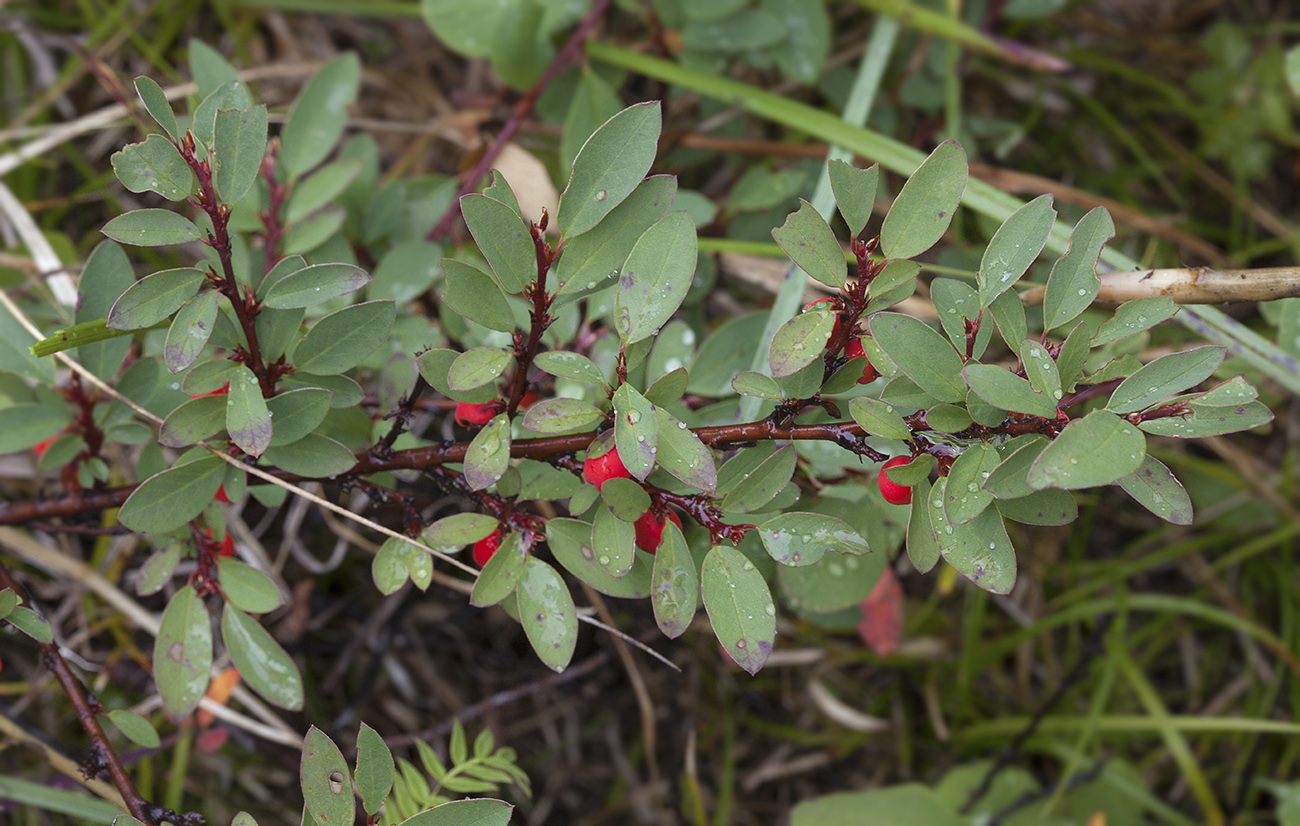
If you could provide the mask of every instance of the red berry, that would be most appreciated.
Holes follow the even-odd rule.
[[[485,566],[495,553],[500,545],[502,537],[500,531],[496,531],[475,543],[472,551],[473,561],[481,568]]]
[[[218,490],[215,495],[215,500],[222,503],[230,503],[231,501],[226,493],[224,489],[224,483],[219,486]]]
[[[607,480],[614,478],[630,478],[631,473],[627,470],[619,455],[616,447],[606,453],[594,458],[588,458],[584,464],[583,475],[584,480],[600,489]]]
[[[34,446],[34,450],[38,459],[42,458],[50,446],[60,435],[56,435],[48,438],[40,442]]]
[[[682,523],[675,513],[669,511],[666,518],[662,517],[656,518],[652,511],[648,510],[634,522],[636,542],[637,547],[649,553],[654,554],[662,541],[667,518],[675,523],[680,530]]]
[[[845,348],[845,355],[851,358],[861,357],[866,358],[866,353],[860,339],[854,338],[849,341]],[[862,377],[856,381],[860,384],[869,384],[881,376],[868,359],[867,365],[864,370]]]
[[[462,402],[458,404],[455,414],[456,423],[463,426],[473,425],[480,426],[487,424],[496,416],[500,409],[500,402],[493,401],[488,403],[477,404]]]
[[[233,557],[235,553],[233,538],[228,531],[222,541],[221,547],[218,551],[219,555],[225,557]],[[209,539],[213,538],[213,533],[211,528],[206,528],[206,534]]]
[[[228,382],[221,387],[215,390],[205,393],[191,395],[191,399],[195,399],[210,396],[229,394],[229,384]]]
[[[912,460],[907,456],[897,456],[885,462],[878,477],[878,485],[885,500],[891,504],[900,505],[910,504],[912,500],[912,487],[899,484],[886,476],[886,469],[907,464]]]
[[[521,399],[519,405],[519,409],[526,409],[530,407],[538,401],[538,395],[534,392],[528,390]]]

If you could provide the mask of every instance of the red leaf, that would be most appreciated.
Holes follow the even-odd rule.
[[[863,619],[857,627],[860,638],[873,652],[882,657],[887,656],[896,648],[901,638],[904,624],[904,606],[901,586],[892,568],[886,567],[873,590],[859,605]]]

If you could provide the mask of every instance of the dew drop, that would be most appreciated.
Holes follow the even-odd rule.
[[[602,555],[599,557],[599,561],[602,566],[607,566],[610,562],[610,558],[606,555]]]

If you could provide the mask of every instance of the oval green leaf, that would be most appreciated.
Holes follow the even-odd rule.
[[[890,259],[911,258],[927,250],[940,239],[950,223],[966,185],[968,174],[966,154],[960,144],[951,139],[940,144],[911,176],[894,202],[884,220],[881,231],[881,251]]]
[[[636,189],[650,168],[655,156],[661,127],[661,103],[656,101],[630,106],[612,117],[593,133],[578,152],[569,182],[561,197],[556,223],[566,239],[578,236],[594,227]]]
[[[736,663],[751,675],[758,672],[771,654],[776,633],[775,610],[770,591],[764,578],[744,554],[732,547],[715,545],[705,557],[701,572],[701,591],[705,607],[718,640]]]
[[[299,342],[294,352],[295,365],[299,370],[326,375],[337,374],[356,366],[382,344],[388,341],[396,313],[396,305],[390,301],[371,301],[344,308],[321,318]]]
[[[194,296],[206,276],[195,268],[178,268],[154,273],[132,284],[114,303],[108,314],[106,326],[112,329],[129,330],[149,327],[168,317]]]
[[[212,640],[208,611],[192,586],[185,585],[172,597],[162,615],[154,652],[154,675],[164,707],[173,717],[184,717],[196,708],[207,687],[212,660]]]
[[[1136,471],[1145,459],[1145,438],[1138,428],[1115,414],[1104,410],[1097,410],[1069,424],[1036,459],[1028,473],[1028,485],[1036,489],[1050,487],[1074,489],[1110,484]]]
[[[814,279],[835,289],[843,287],[847,276],[847,266],[843,251],[826,221],[811,204],[801,199],[799,210],[790,214],[783,225],[772,230],[772,237],[790,259]]]
[[[192,222],[172,210],[154,208],[129,212],[111,219],[102,229],[103,234],[122,243],[139,246],[159,246],[183,243],[202,238],[202,233]]]
[[[549,564],[530,556],[525,565],[517,590],[519,615],[526,634],[535,651],[544,664],[557,672],[562,672],[571,661],[576,643],[578,621],[572,596],[560,575]]]
[[[287,653],[257,621],[229,602],[223,612],[222,631],[225,644],[235,666],[246,683],[273,705],[290,710],[299,710],[303,703],[303,685],[298,669]]]

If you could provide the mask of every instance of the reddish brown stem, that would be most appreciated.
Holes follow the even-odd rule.
[[[578,57],[585,41],[609,7],[611,0],[596,0],[587,16],[580,23],[564,46],[544,71],[541,77],[515,105],[508,120],[496,138],[473,169],[467,174],[457,197],[439,222],[426,236],[427,240],[437,240],[447,235],[460,212],[460,198],[475,191],[480,181],[491,168],[496,159],[523,122],[532,112],[540,95],[550,84],[559,72]]]
[[[96,766],[106,769],[112,781],[120,793],[131,815],[145,824],[155,824],[154,809],[140,794],[99,723],[96,714],[102,710],[97,702],[88,696],[79,678],[74,675],[61,655],[57,644],[37,642],[43,653],[43,661],[53,674],[68,697],[82,726],[90,740]],[[30,600],[5,566],[0,562],[0,590],[11,589],[30,607]]]

